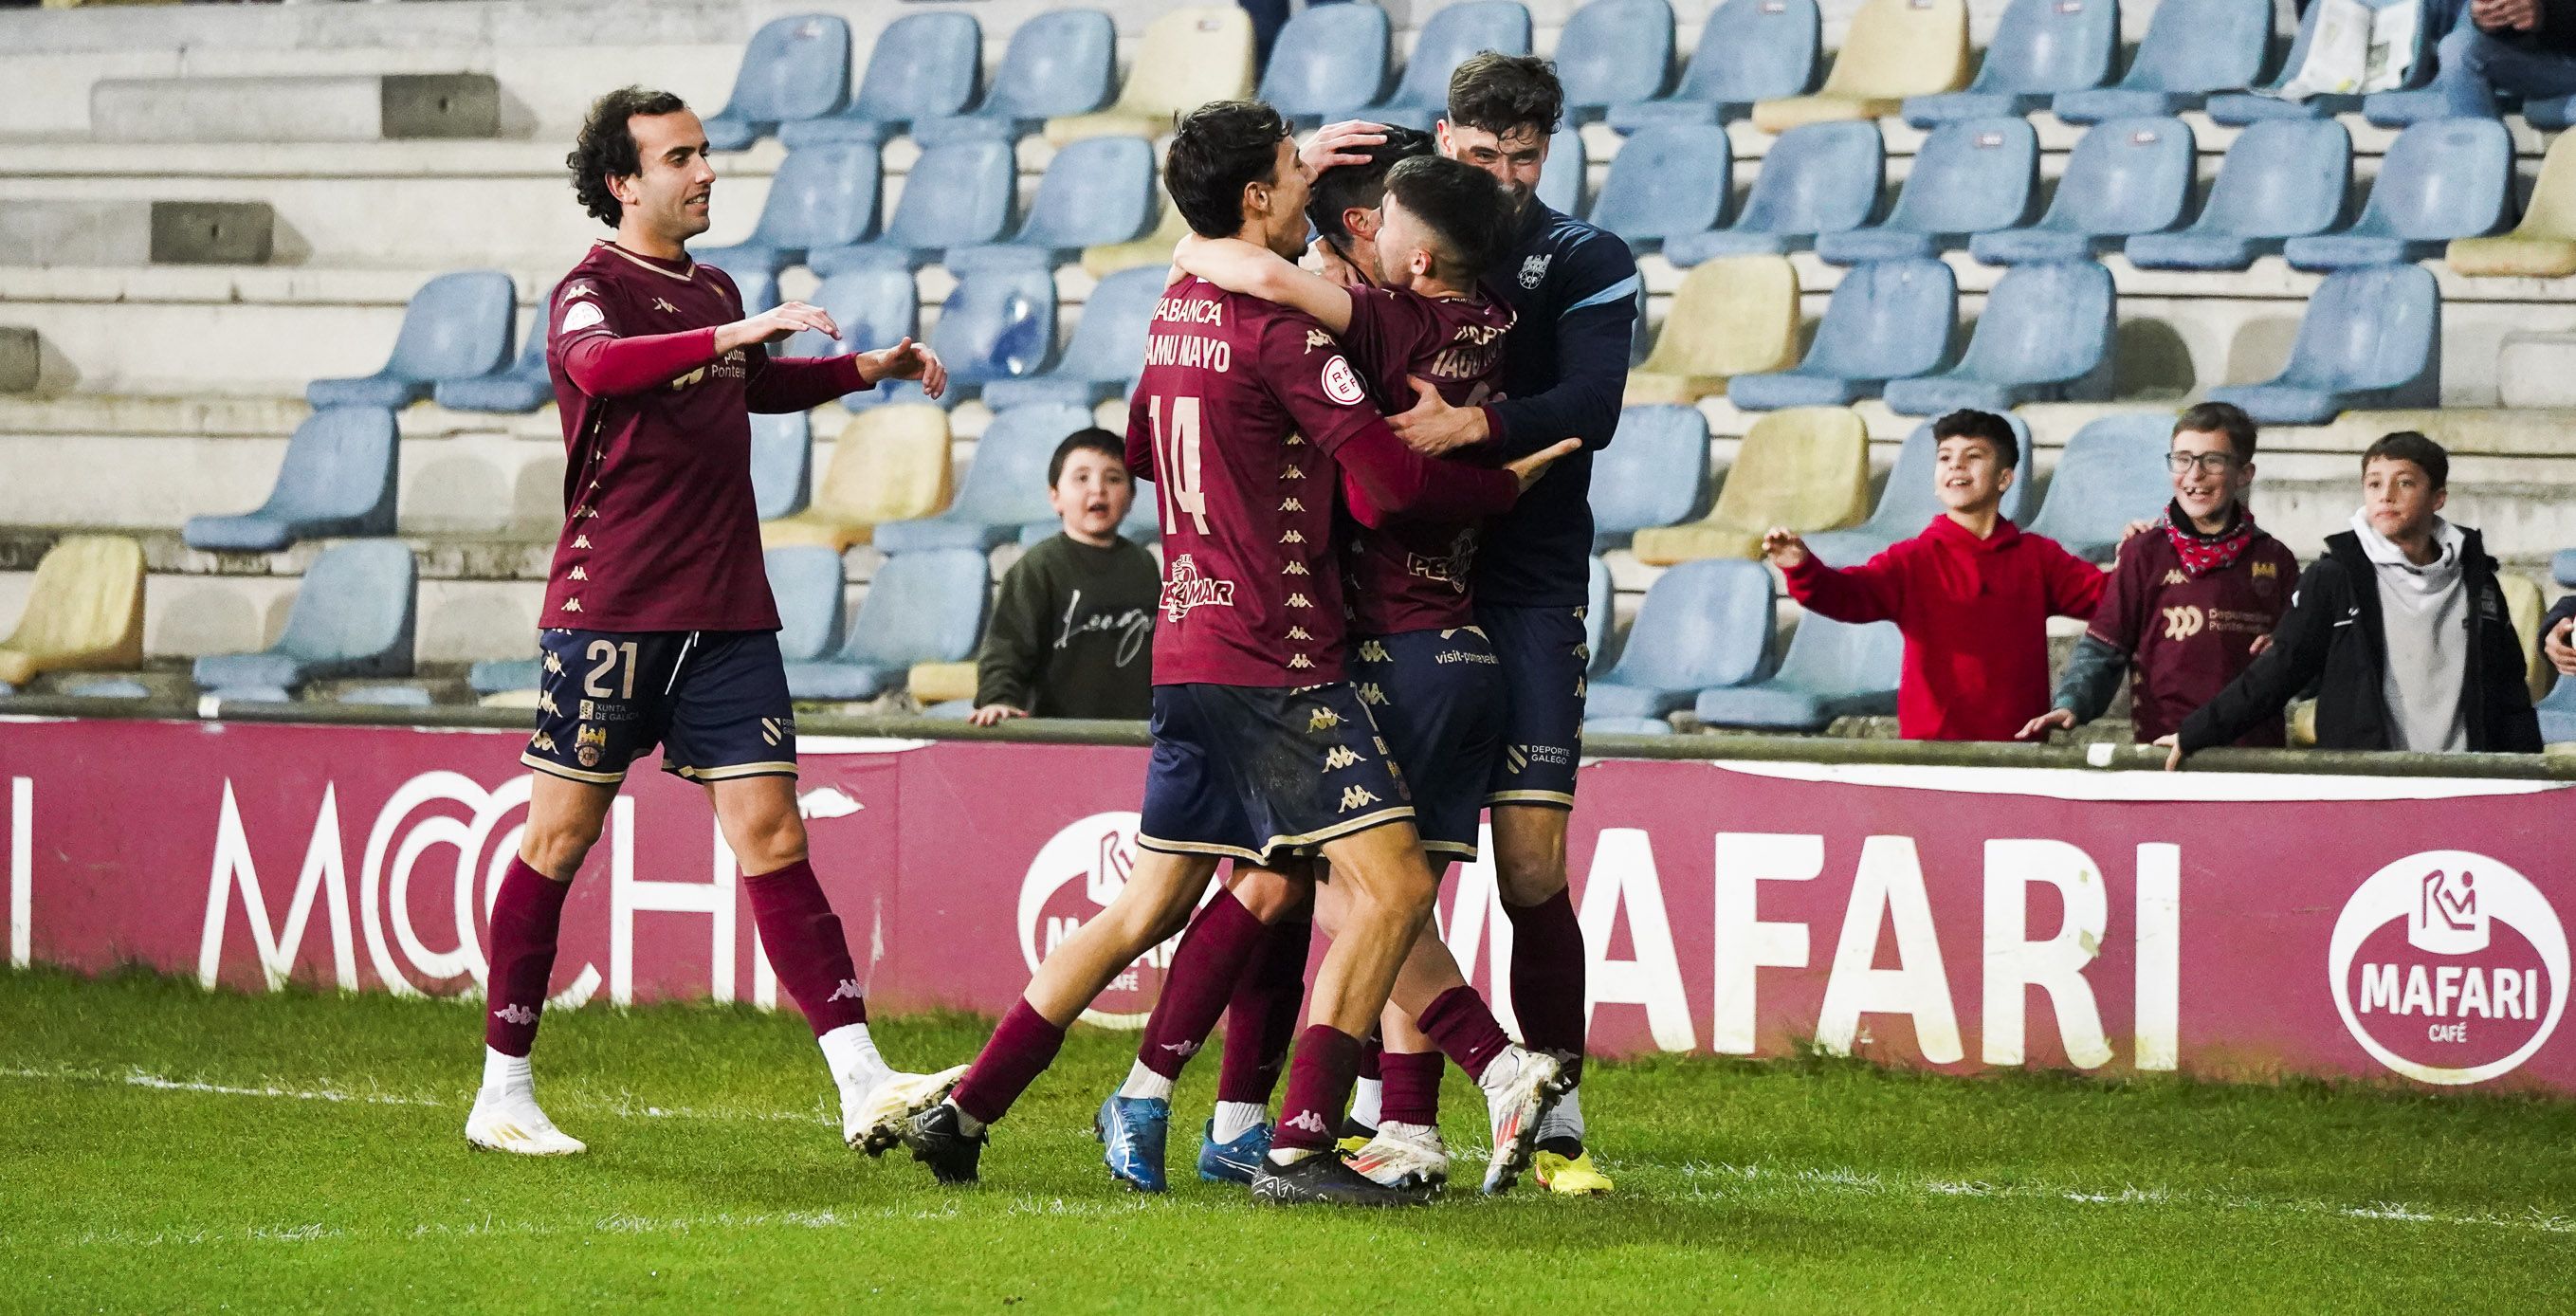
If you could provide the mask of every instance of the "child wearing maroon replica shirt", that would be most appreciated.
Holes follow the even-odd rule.
[[[595,104],[570,160],[576,191],[592,214],[616,229],[563,280],[547,312],[548,356],[568,448],[565,515],[540,622],[544,669],[536,728],[522,761],[535,770],[523,842],[496,895],[489,929],[485,1076],[465,1129],[474,1146],[534,1156],[579,1153],[584,1144],[558,1131],[534,1100],[528,1058],[547,999],[563,902],[632,761],[660,742],[666,771],[706,784],[725,838],[740,861],[756,925],[779,980],[811,1022],[842,1098],[845,1141],[877,1151],[892,1145],[900,1120],[937,1099],[957,1076],[896,1074],[877,1054],[867,1030],[862,991],[840,926],[809,864],[794,789],[794,727],[753,508],[747,411],[798,411],[887,378],[918,378],[936,396],[946,377],[934,354],[912,344],[825,360],[770,360],[765,346],[803,328],[839,336],[828,315],[798,302],[748,317],[729,277],[688,258],[685,241],[707,230],[713,176],[701,123],[676,96],[625,87]]]

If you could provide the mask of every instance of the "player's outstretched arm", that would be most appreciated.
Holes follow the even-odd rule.
[[[1180,239],[1173,258],[1177,268],[1226,290],[1292,307],[1312,316],[1337,335],[1348,330],[1352,315],[1352,298],[1347,289],[1304,269],[1257,245],[1235,238],[1210,239],[1192,235]]]

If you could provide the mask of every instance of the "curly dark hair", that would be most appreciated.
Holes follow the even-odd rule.
[[[588,213],[612,228],[620,224],[622,205],[608,187],[607,179],[641,173],[638,148],[627,121],[634,116],[657,116],[681,112],[689,107],[673,93],[631,85],[607,93],[593,104],[579,134],[575,149],[565,157],[575,192]]]
[[[1276,183],[1277,144],[1289,134],[1289,127],[1273,107],[1257,101],[1216,101],[1200,106],[1182,118],[1166,158],[1165,184],[1179,213],[1197,235],[1214,238],[1234,236],[1243,226],[1242,204],[1245,188],[1252,183]]]
[[[1510,55],[1488,50],[1471,56],[1456,67],[1449,82],[1446,117],[1450,124],[1492,132],[1498,139],[1522,128],[1531,128],[1544,140],[1558,128],[1564,104],[1563,88],[1550,61],[1531,55]]]

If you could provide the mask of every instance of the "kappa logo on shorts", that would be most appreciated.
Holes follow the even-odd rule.
[[[1329,772],[1341,770],[1366,761],[1358,752],[1345,745],[1337,745],[1330,747],[1324,757],[1324,771]]]
[[[1308,733],[1313,734],[1338,727],[1342,720],[1333,709],[1326,707],[1317,707],[1310,712]]]
[[[1344,813],[1379,802],[1379,797],[1361,786],[1354,785],[1345,788],[1340,799],[1339,811]]]
[[[1176,623],[1182,621],[1189,610],[1203,606],[1233,606],[1235,582],[1202,577],[1192,555],[1182,554],[1174,559],[1169,569],[1167,582],[1161,593],[1159,604],[1167,620]]]
[[[562,673],[563,669],[560,659],[555,653],[549,652],[545,655],[544,667],[547,672],[557,674]]]
[[[1359,656],[1362,661],[1381,663],[1390,661],[1390,656],[1382,642],[1375,640],[1362,641],[1359,650]]]
[[[540,710],[551,716],[560,716],[560,710],[553,699],[550,693],[541,692],[538,703]],[[589,703],[585,700],[583,704],[583,715],[586,719],[589,715]]]
[[[1361,682],[1357,687],[1359,699],[1365,704],[1376,706],[1387,706],[1388,700],[1379,683],[1373,682]]]
[[[531,745],[533,751],[545,753],[553,753],[558,752],[556,743],[550,734],[540,732],[533,736]]]

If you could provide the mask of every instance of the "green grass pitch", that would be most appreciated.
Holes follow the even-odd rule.
[[[909,1160],[868,1161],[843,1150],[820,1061],[798,1019],[713,1006],[565,1012],[549,1019],[538,1058],[540,1094],[557,1121],[592,1147],[585,1157],[541,1162],[470,1151],[459,1133],[480,1060],[476,1014],[454,1003],[367,997],[213,995],[165,978],[0,974],[0,1309],[34,1311],[1083,1311],[1677,1311],[2567,1311],[2576,1308],[2576,1104],[2314,1085],[2262,1088],[2023,1075],[1967,1080],[1887,1073],[1853,1063],[1672,1060],[1595,1067],[1585,1097],[1615,1197],[1560,1201],[1531,1190],[1392,1214],[1270,1209],[1188,1175],[1215,1071],[1205,1060],[1183,1082],[1174,1125],[1175,1191],[1149,1200],[1107,1182],[1088,1132],[1090,1111],[1125,1071],[1134,1036],[1078,1029],[1057,1066],[996,1132],[980,1189],[941,1191]],[[880,1022],[888,1058],[918,1069],[967,1059],[984,1028],[955,1018]],[[1445,1102],[1453,1151],[1483,1141],[1473,1092],[1454,1074]]]

